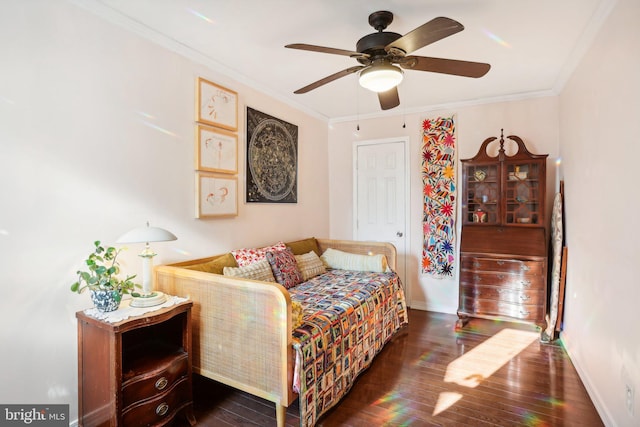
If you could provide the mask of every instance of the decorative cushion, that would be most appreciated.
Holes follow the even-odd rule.
[[[295,301],[291,301],[292,307],[292,330],[294,330],[301,326],[303,322],[303,310],[302,306],[299,302]]]
[[[265,258],[265,254],[269,251],[280,251],[286,248],[285,244],[283,242],[279,242],[274,245],[261,248],[245,248],[231,251],[239,267],[245,266]]]
[[[302,275],[298,267],[294,254],[289,248],[285,248],[285,250],[277,251],[270,251],[265,254],[277,282],[286,288],[289,289],[297,285],[302,282]]]
[[[218,274],[223,274],[224,267],[239,267],[235,259],[231,253],[227,253],[211,261],[203,263],[186,266],[183,268],[199,271]]]
[[[319,257],[321,254],[317,241],[314,237],[285,243],[285,245],[291,249],[294,255],[302,255],[307,253],[310,251],[314,251]]]
[[[302,255],[294,255],[299,269],[302,275],[302,280],[306,281],[314,277],[326,272],[326,268],[324,264],[317,254],[312,250],[307,253]]]
[[[261,260],[243,267],[224,267],[223,272],[224,276],[229,276],[249,279],[270,282],[276,282],[269,263],[265,258]]]
[[[382,272],[387,271],[388,267],[386,256],[381,254],[371,255],[364,255],[345,252],[330,248],[329,248],[322,254],[321,259],[331,268],[345,270],[359,271]]]

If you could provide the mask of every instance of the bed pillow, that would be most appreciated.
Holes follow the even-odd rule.
[[[250,279],[269,282],[274,282],[276,281],[273,275],[270,264],[265,258],[261,260],[242,267],[224,267],[223,274],[226,276]]]
[[[291,249],[287,248],[285,250],[277,251],[270,251],[266,253],[266,257],[271,267],[274,276],[277,282],[288,289],[294,287],[303,281],[301,272],[298,268],[295,257]]]
[[[328,248],[321,257],[328,267],[335,269],[358,271],[383,272],[388,271],[388,266],[386,256],[381,254],[370,255],[366,255],[350,253],[330,248]]]
[[[315,252],[319,257],[321,254],[317,241],[314,237],[309,238],[285,243],[286,246],[290,248],[295,255],[302,255],[307,253],[311,251]]]
[[[324,264],[317,254],[312,250],[307,253],[300,255],[294,255],[299,269],[302,275],[302,280],[306,281],[310,279],[326,272],[326,268]]]
[[[184,268],[192,270],[218,274],[223,274],[224,267],[239,267],[234,257],[230,252],[226,254],[221,256],[214,259],[214,260],[203,263],[185,266]]]
[[[238,266],[242,267],[261,260],[265,258],[266,253],[269,251],[280,251],[286,249],[284,242],[279,242],[274,245],[260,248],[245,248],[231,251],[232,254],[237,262]]]

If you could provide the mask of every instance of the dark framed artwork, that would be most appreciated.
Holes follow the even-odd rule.
[[[297,187],[298,127],[294,125],[251,108],[247,107],[246,118],[247,122],[246,189],[246,201],[260,203],[297,203]]]

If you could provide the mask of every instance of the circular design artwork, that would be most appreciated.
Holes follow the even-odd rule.
[[[248,149],[248,164],[253,182],[261,196],[270,201],[280,201],[290,194],[296,182],[297,165],[296,150],[293,137],[285,126],[275,119],[266,119],[259,123],[252,133]]]

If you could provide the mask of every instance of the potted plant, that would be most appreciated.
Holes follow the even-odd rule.
[[[96,308],[101,311],[106,312],[115,310],[119,307],[123,294],[129,294],[134,288],[139,286],[131,280],[137,276],[132,275],[122,279],[117,277],[120,271],[119,264],[117,258],[122,249],[117,249],[113,247],[103,247],[100,241],[94,241],[95,248],[85,261],[88,271],[77,270],[78,280],[71,285],[71,291],[81,293],[87,289],[91,291],[91,298]]]

